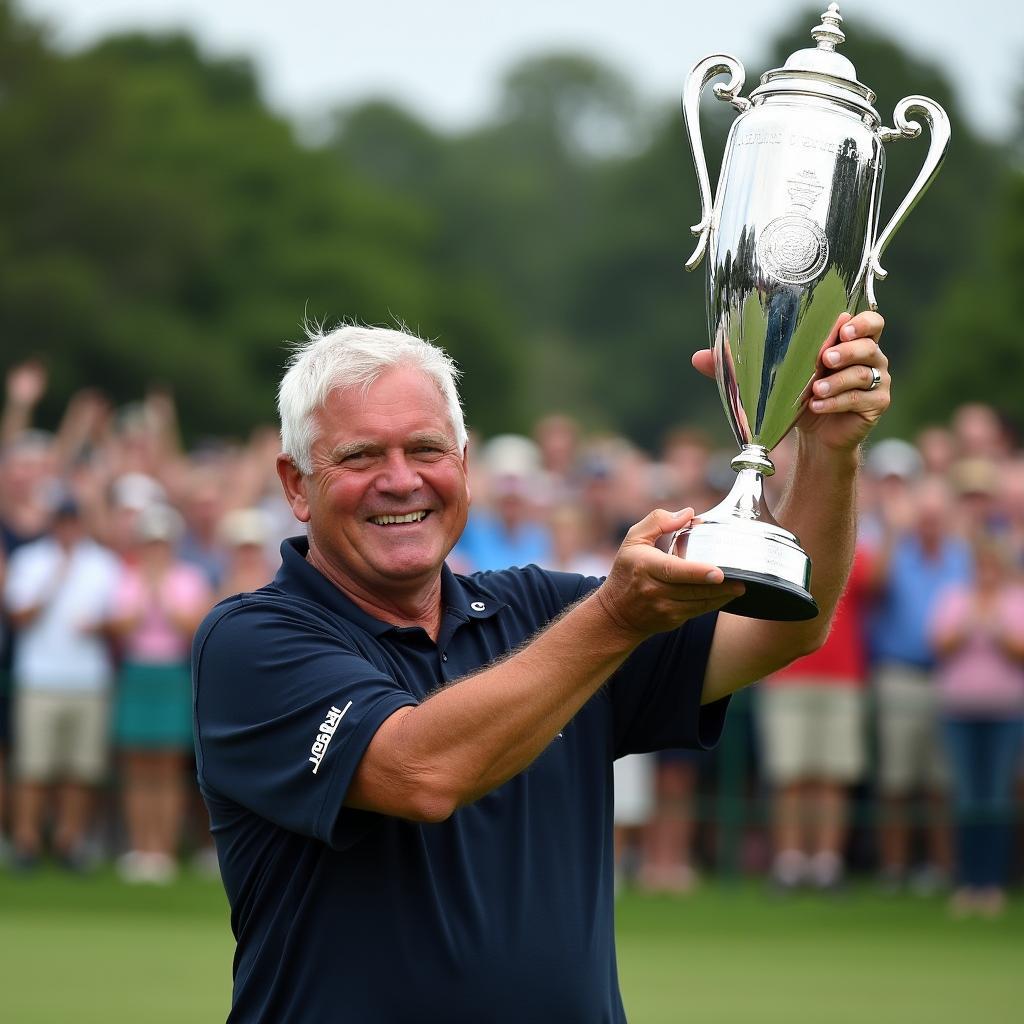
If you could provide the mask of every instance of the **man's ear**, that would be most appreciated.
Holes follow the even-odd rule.
[[[309,505],[306,495],[307,478],[297,467],[289,453],[279,453],[276,460],[276,467],[284,492],[287,501],[297,520],[306,524],[310,519]]]
[[[466,486],[467,504],[471,504],[472,499],[468,464],[469,458],[469,446],[468,441],[463,450],[462,461]]]

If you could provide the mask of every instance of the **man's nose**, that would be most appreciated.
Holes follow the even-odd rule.
[[[376,481],[377,489],[390,494],[407,495],[417,490],[422,484],[422,479],[413,463],[403,451],[389,454]]]

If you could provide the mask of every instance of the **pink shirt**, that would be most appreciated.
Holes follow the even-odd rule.
[[[1008,654],[996,639],[996,630],[1024,639],[1024,589],[1015,586],[1005,588],[998,597],[991,628],[975,628],[960,647],[940,660],[938,672],[940,701],[945,710],[955,715],[1009,717],[1024,713],[1024,663]],[[943,593],[938,602],[932,620],[932,635],[961,627],[972,618],[973,595],[969,589],[954,588]]]
[[[137,567],[124,566],[113,601],[114,617],[124,618],[142,615],[139,625],[125,638],[124,653],[127,660],[152,664],[178,663],[188,660],[191,637],[175,627],[163,609],[172,608],[178,613],[191,616],[206,610],[213,601],[206,579],[197,568],[185,563],[177,563],[171,567],[160,584],[158,603],[154,598]]]

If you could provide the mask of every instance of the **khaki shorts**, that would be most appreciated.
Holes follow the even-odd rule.
[[[614,823],[619,826],[634,827],[647,824],[653,816],[655,807],[656,757],[652,754],[632,754],[614,761]]]
[[[948,777],[939,727],[936,682],[932,671],[911,666],[887,663],[879,666],[875,680],[878,724],[879,786],[883,793],[890,796],[905,796],[917,789],[941,790],[946,788]]]
[[[777,786],[804,779],[825,780],[847,784],[855,782],[864,774],[866,762],[865,737],[865,693],[857,686],[808,679],[800,682],[773,683],[759,689],[759,718],[766,770],[769,780]]]
[[[14,702],[12,763],[15,777],[21,781],[44,783],[56,781],[72,781],[95,785],[104,780],[107,771],[109,742],[109,699],[106,693],[87,692],[29,691],[16,692]]]

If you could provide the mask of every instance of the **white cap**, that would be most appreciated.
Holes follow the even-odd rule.
[[[129,472],[116,478],[111,485],[112,502],[118,507],[140,511],[151,505],[166,502],[166,491],[158,481],[148,475],[138,472]]]
[[[180,539],[184,531],[184,522],[182,516],[171,506],[161,503],[154,503],[140,510],[135,526],[136,535],[142,542],[159,541],[173,543]]]
[[[923,459],[915,446],[905,441],[893,438],[880,441],[869,449],[866,458],[865,465],[869,474],[877,479],[895,476],[905,480],[913,480],[921,476],[924,468]]]
[[[219,528],[220,537],[227,546],[234,547],[249,545],[264,546],[270,540],[271,528],[269,517],[261,508],[239,508],[226,513],[222,519]]]

